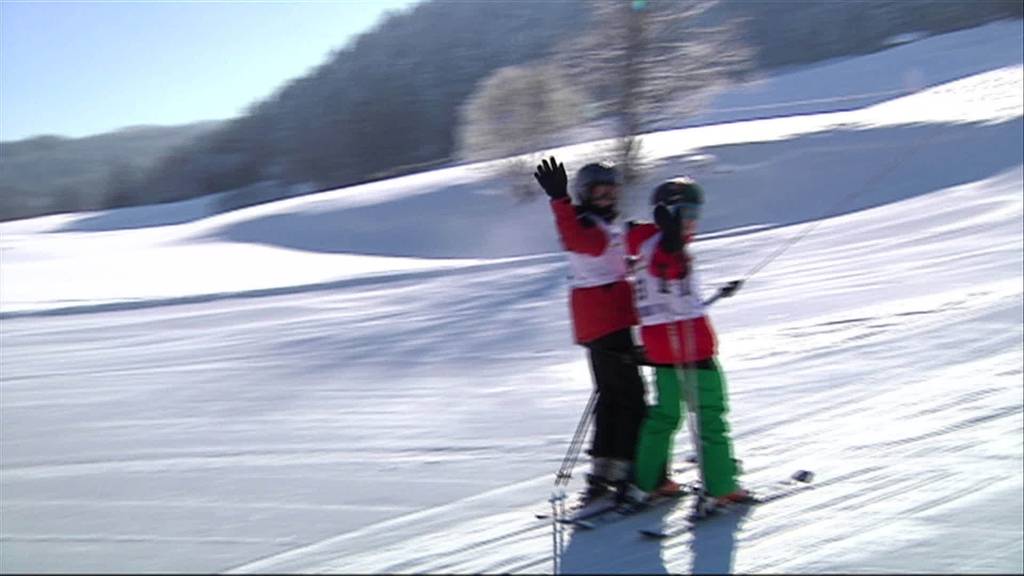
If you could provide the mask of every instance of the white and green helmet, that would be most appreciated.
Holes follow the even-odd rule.
[[[698,220],[704,197],[703,191],[693,178],[682,176],[665,181],[655,188],[651,198],[651,205],[663,205],[677,212],[685,220]]]
[[[665,181],[655,188],[651,198],[651,205],[663,204],[667,206],[690,205],[697,207],[703,205],[704,192],[694,179],[687,176],[679,176]]]

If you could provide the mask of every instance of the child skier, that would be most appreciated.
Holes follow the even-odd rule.
[[[640,424],[645,412],[644,385],[638,369],[632,358],[635,347],[630,329],[636,322],[630,285],[626,279],[626,254],[623,230],[617,222],[617,197],[620,185],[620,177],[615,167],[607,163],[592,163],[584,166],[576,173],[575,184],[578,205],[573,205],[568,194],[565,167],[552,158],[537,166],[535,177],[549,197],[560,239],[569,256],[570,279],[570,303],[575,341],[587,348],[596,390],[595,427],[591,445],[592,471],[587,477],[587,486],[579,502],[583,508],[598,500],[615,495],[627,485],[632,469]]]
[[[686,247],[693,237],[703,197],[700,187],[690,178],[683,177],[666,181],[655,189],[651,201],[655,208],[655,223],[634,224],[627,233],[628,251],[635,258],[634,281],[635,305],[639,320],[641,337],[649,363],[656,367],[657,404],[649,407],[641,429],[635,464],[634,482],[627,493],[625,508],[643,508],[654,492],[669,493],[678,486],[664,479],[671,460],[673,438],[682,421],[681,403],[685,401],[694,414],[699,464],[706,494],[717,501],[743,501],[749,498],[748,492],[737,485],[737,474],[727,420],[727,396],[724,378],[716,357],[716,336],[707,316],[699,292],[699,283]],[[739,286],[735,283],[720,295],[729,296]]]

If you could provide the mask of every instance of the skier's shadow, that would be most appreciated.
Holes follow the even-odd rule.
[[[629,518],[592,530],[571,529],[566,536],[567,543],[560,556],[560,566],[558,572],[562,574],[621,574],[628,573],[651,574],[669,574],[661,554],[661,547],[655,542],[647,541],[637,532],[638,528],[648,525],[659,518],[652,511],[636,518]],[[662,512],[662,517],[669,512]]]
[[[691,544],[692,560],[691,574],[730,574],[734,572],[733,563],[735,554],[736,536],[749,510],[748,506],[731,511],[727,514],[709,519],[697,526],[694,530]]]
[[[685,535],[661,542],[648,540],[638,534],[637,529],[661,522],[671,521],[667,510],[659,516],[650,513],[590,531],[578,530],[566,535],[568,541],[560,556],[559,572],[563,574],[624,573],[667,574],[680,571],[681,566],[675,565],[671,571],[666,565],[665,551],[681,542],[685,542]],[[736,535],[747,513],[748,509],[737,509],[730,513],[702,521],[690,534],[691,568],[689,572],[695,574],[733,574],[733,561],[735,553]],[[677,550],[668,555],[669,561],[685,561],[684,557],[680,557]]]

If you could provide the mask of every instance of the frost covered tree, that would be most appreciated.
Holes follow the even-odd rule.
[[[558,138],[584,121],[586,101],[582,94],[571,85],[563,72],[550,65],[524,66],[502,67],[483,80],[461,108],[458,132],[458,155],[464,160],[477,161],[511,157],[503,166],[499,173],[511,182],[513,194],[523,199],[532,198],[538,192],[531,176],[536,159],[533,154],[545,147],[558,143]]]
[[[585,97],[570,85],[564,74],[551,66],[508,66],[497,70],[482,81],[461,109],[458,141],[460,157],[467,160],[487,160],[536,151],[567,130],[577,125],[584,120]]]

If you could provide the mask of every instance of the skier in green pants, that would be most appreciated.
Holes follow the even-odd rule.
[[[634,482],[627,492],[626,507],[642,507],[653,494],[670,494],[679,490],[679,486],[668,478],[674,436],[684,420],[682,408],[684,402],[692,409],[698,441],[698,460],[706,494],[719,501],[745,501],[750,494],[739,486],[726,415],[728,411],[725,379],[716,358],[716,338],[700,296],[699,283],[686,248],[694,234],[704,194],[693,179],[683,177],[666,181],[656,188],[652,198],[655,209],[655,224],[636,224],[627,233],[628,252],[635,258],[634,292],[642,339],[649,362],[656,368],[657,403],[649,408],[641,428],[635,463]],[[738,288],[738,282],[721,295],[728,296]]]

